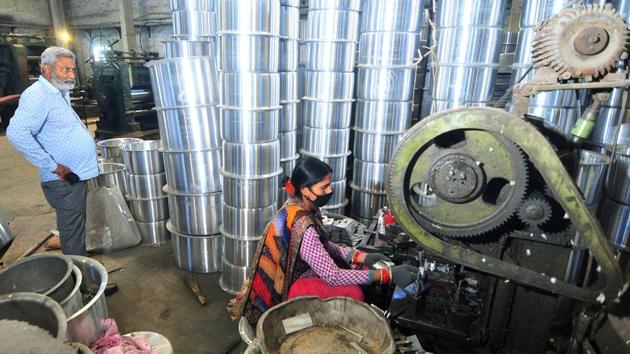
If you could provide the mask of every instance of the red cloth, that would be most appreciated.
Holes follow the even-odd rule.
[[[351,298],[360,301],[364,301],[364,295],[360,286],[356,285],[330,286],[322,278],[303,278],[295,281],[290,287],[288,295],[288,299],[290,299],[301,296],[316,296],[322,299],[326,299],[332,297],[342,296]]]

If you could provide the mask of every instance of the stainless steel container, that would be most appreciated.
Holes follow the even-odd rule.
[[[501,27],[503,26],[506,3],[506,0],[481,0],[473,2],[466,0],[447,0],[439,2],[437,6],[435,21],[438,27],[472,26]]]
[[[432,97],[436,99],[463,102],[490,102],[493,92],[493,86],[496,76],[497,67],[493,66],[476,66],[454,65],[450,66],[442,65],[434,65],[431,69],[435,79],[433,83]]]
[[[59,303],[62,307],[67,318],[71,316],[78,311],[83,307],[83,302],[81,293],[80,288],[82,284],[82,274],[79,268],[73,265],[72,270],[73,283],[74,285],[71,291],[66,298],[60,301]]]
[[[345,154],[348,150],[349,146],[350,133],[350,129],[322,129],[303,126],[303,132],[304,136],[303,147],[304,150],[312,154],[326,156]]]
[[[174,230],[168,222],[167,227],[171,234],[172,247],[176,265],[180,268],[191,272],[200,273],[211,273],[221,271],[222,254],[223,244],[223,235],[192,236],[181,233]]]
[[[391,67],[387,68],[377,67],[359,66],[357,78],[357,90],[356,94],[359,99],[386,101],[408,101],[413,99],[416,71],[415,66],[405,67]]]
[[[549,123],[561,130],[568,135],[574,126],[578,118],[578,110],[571,108],[541,107],[530,106],[528,110],[528,114],[542,118]]]
[[[223,144],[223,171],[229,174],[239,175],[243,177],[260,177],[271,176],[279,173],[280,153],[280,145],[279,140],[270,142],[255,144],[240,144],[225,142]]]
[[[460,102],[456,101],[440,100],[428,97],[428,106],[426,102],[423,102],[423,110],[428,108],[428,112],[425,116],[430,113],[434,113],[444,111],[450,109],[462,107],[474,107],[487,106],[489,102]]]
[[[219,284],[222,290],[230,294],[234,295],[238,293],[241,289],[246,279],[253,274],[253,268],[245,267],[241,267],[233,265],[223,260],[223,268],[221,276],[219,280]]]
[[[526,72],[533,61],[532,58],[532,44],[536,33],[535,31],[535,27],[524,27],[519,30],[516,49],[513,63],[517,67],[522,66],[527,67],[522,71],[519,70],[517,74],[512,77],[513,83],[521,78],[525,71]]]
[[[412,111],[413,101],[396,102],[390,101],[373,101],[357,100],[356,106],[355,123],[355,127],[363,130],[381,132],[404,132],[411,124]]]
[[[358,12],[338,10],[316,10],[310,8],[308,15],[306,35],[305,40],[339,40],[358,41],[359,33],[359,27],[360,17]]]
[[[224,33],[219,36],[219,64],[220,70],[224,71],[273,72],[277,71],[279,64],[279,50],[280,40],[278,36],[256,34]]]
[[[614,144],[618,125],[617,123],[619,118],[620,109],[611,107],[600,107],[597,120],[596,121],[595,126],[589,140],[594,143],[600,145]],[[624,117],[621,122],[630,122],[630,110],[627,109],[624,113]],[[623,136],[621,133],[619,137]]]
[[[521,19],[520,23],[521,27],[531,27],[536,26],[544,19],[552,16],[556,14],[564,8],[569,7],[573,5],[572,1],[568,0],[529,0],[522,3],[521,14]]]
[[[298,150],[297,145],[297,133],[294,131],[290,132],[282,133],[281,132],[279,142],[280,140],[280,160],[284,160],[292,158],[296,154]]]
[[[329,165],[333,171],[332,180],[340,180],[344,179],[346,175],[347,163],[348,158],[352,151],[346,151],[345,153],[334,156],[325,156],[318,154],[314,154],[309,152],[304,149],[300,149],[300,154],[304,156],[309,156],[314,157],[321,160]]]
[[[187,58],[177,58],[152,61],[145,64],[150,70],[152,86],[156,107],[161,108],[170,108],[187,106],[210,105],[219,103],[219,90],[216,66],[214,58],[210,57],[189,57]],[[205,78],[200,81],[199,78]]]
[[[221,134],[224,141],[231,143],[249,144],[270,142],[278,139],[281,116],[281,110],[277,109],[257,110],[241,110],[225,108],[221,110]]]
[[[299,8],[300,6],[300,0],[280,0],[280,5],[283,6],[294,7]]]
[[[249,179],[241,178],[233,175],[223,174],[223,197],[226,205],[236,208],[262,208],[274,203],[276,199],[275,192],[279,185],[279,175],[265,178]]]
[[[299,158],[299,154],[294,155],[291,159],[281,160],[281,167],[283,172],[280,176],[279,183],[279,188],[284,188],[281,184],[282,181],[284,177],[288,177],[290,178]]]
[[[329,203],[320,209],[325,213],[332,213],[342,215],[346,215],[345,210],[349,202],[348,199],[344,199],[341,203],[332,205],[334,204]]]
[[[66,317],[62,308],[57,302],[50,298],[41,294],[26,292],[17,292],[6,295],[0,296],[0,318],[7,320],[21,321],[40,328],[45,331],[51,336],[60,341],[64,340],[67,327],[65,320]],[[6,352],[31,352],[26,348],[18,348],[10,349],[6,347]]]
[[[95,178],[88,180],[88,188],[91,190],[101,187],[105,187],[112,188],[117,187],[125,197],[127,193],[127,186],[125,172],[125,165],[117,163],[99,163],[99,175]]]
[[[420,32],[423,20],[422,13],[424,6],[425,0],[365,0],[363,4],[361,26],[361,32]]]
[[[173,27],[173,34],[177,35],[198,36],[210,36],[215,34],[217,30],[216,17],[214,11],[194,9],[196,10],[180,10],[172,11]]]
[[[243,2],[239,0],[219,0],[217,8],[217,15],[219,22],[220,32],[263,33],[278,35],[280,30],[280,5],[278,0],[260,0],[247,2],[247,6],[243,6]]]
[[[610,168],[609,178],[606,185],[606,195],[611,199],[619,203],[630,205],[630,145],[617,145],[616,153],[611,163]]]
[[[195,57],[196,56],[210,56],[215,57],[217,53],[216,38],[213,37],[209,40],[171,40],[163,41],[165,50],[165,58]]]
[[[368,191],[378,193],[385,193],[387,188],[386,183],[387,179],[388,165],[387,163],[376,163],[360,160],[357,158],[354,159],[353,178],[353,184],[359,188]]]
[[[298,67],[299,59],[299,41],[296,39],[280,38],[279,46],[280,46],[279,66],[278,71],[289,72],[296,71]]]
[[[323,101],[304,98],[302,102],[304,111],[303,115],[304,119],[304,125],[315,128],[343,129],[351,127],[352,115],[352,100],[342,101]]]
[[[309,0],[308,4],[309,8],[309,11],[316,10],[342,10],[353,11],[357,12],[361,11],[361,0],[336,0],[332,1],[328,0]]]
[[[167,219],[169,216],[169,207],[167,197],[163,196],[152,199],[129,199],[131,212],[136,222],[153,222]]]
[[[166,183],[166,178],[165,173],[160,173],[158,174],[146,175],[126,174],[128,186],[128,194],[130,199],[139,199],[156,198],[165,196],[162,188]]]
[[[222,211],[221,207],[222,201],[222,193],[200,194],[182,194],[176,193],[170,189],[170,186],[165,186],[164,189],[168,196],[168,201],[169,213],[171,217],[170,222],[172,228],[178,232],[190,235],[210,235],[219,233],[219,228],[222,218]]]
[[[114,138],[112,139],[108,139],[97,142],[97,147],[100,151],[101,156],[105,161],[103,162],[123,163],[122,153],[119,147],[123,144],[142,141],[142,139],[136,138]]]
[[[24,258],[12,264],[0,273],[0,295],[21,292],[30,292],[37,293],[48,296],[58,302],[64,300],[71,292],[74,286],[74,281],[72,275],[72,264],[69,259],[62,255],[46,254],[39,254]]]
[[[587,204],[594,207],[598,204],[601,198],[601,193],[603,182],[605,178],[607,169],[610,163],[610,159],[608,156],[585,150],[580,150],[580,159],[578,172],[575,180],[576,184],[580,189]]]
[[[415,57],[418,56],[417,51],[419,48],[419,43],[420,37],[418,33],[388,32],[367,32],[360,35],[358,63],[374,66],[411,66]],[[445,47],[440,45],[438,48]]]
[[[254,262],[254,258],[257,246],[262,237],[260,237],[249,239],[242,239],[223,231],[224,241],[224,260],[231,264],[238,266],[244,266],[251,267],[255,266]]]
[[[279,72],[280,78],[280,103],[289,102],[296,102],[300,100],[300,96],[298,90],[298,76],[297,72]]]
[[[311,71],[353,72],[355,63],[356,46],[356,42],[352,41],[332,41],[312,40],[306,42],[305,47],[306,52],[305,56],[307,59],[305,65],[306,70]]]
[[[279,132],[284,133],[293,131],[297,130],[298,126],[297,122],[298,112],[298,101],[293,103],[283,103],[280,112],[280,117]]]
[[[279,74],[275,73],[230,72],[221,72],[221,85],[223,94],[222,99],[222,108],[230,108],[237,107],[243,109],[251,109],[280,108],[280,102],[279,98],[280,90],[280,79]]]
[[[379,209],[386,205],[387,199],[386,194],[381,194],[369,193],[352,184],[351,183],[352,193],[352,197],[351,204],[352,214],[360,218],[369,219],[375,216]]]
[[[437,29],[437,44],[436,55],[440,60],[440,64],[454,64],[471,65],[475,64],[484,65],[497,64],[499,61],[499,51],[501,44],[503,32],[502,28],[472,27],[457,27],[453,28],[441,28]]]
[[[612,244],[618,247],[630,247],[630,206],[618,203],[608,198],[604,198],[600,207],[598,217],[605,235]]]
[[[221,181],[218,167],[221,166],[221,149],[214,149],[210,150],[200,151],[163,152],[165,167],[167,184],[174,193],[186,193],[191,194],[216,192],[221,190]]]
[[[279,35],[283,37],[296,39],[299,38],[299,23],[300,11],[298,7],[294,7],[280,6],[280,26]]]
[[[276,203],[274,199],[273,204],[263,208],[250,209],[246,208],[236,208],[223,204],[223,223],[222,227],[224,231],[241,239],[253,238],[261,236],[266,226],[272,219],[277,209]],[[276,190],[271,191],[275,198]]]
[[[380,134],[376,132],[357,129],[355,127],[354,148],[353,153],[355,158],[359,160],[382,163],[388,163],[395,152],[397,144],[403,137],[404,133],[394,134]]]
[[[215,11],[215,0],[171,0],[171,11],[184,10],[192,10],[196,9],[203,10]]]
[[[338,206],[344,203],[346,199],[346,179],[339,181],[334,181],[330,184],[333,190],[333,195],[329,201],[326,206]]]
[[[149,223],[141,222],[135,222],[140,232],[142,239],[142,243],[154,246],[158,246],[163,244],[170,240],[170,232],[167,230],[166,225],[167,220],[160,220],[162,221],[147,222]]]
[[[332,72],[325,72],[305,71],[304,94],[308,98],[328,101],[333,100],[349,100],[353,98],[354,84],[354,73]]]
[[[215,105],[205,105],[207,106],[181,107],[157,110],[158,121],[162,146],[164,151],[197,151],[221,148],[221,139],[217,133],[220,129],[219,116],[219,108]]]
[[[159,140],[150,140],[146,141],[136,142],[124,144],[120,146],[126,168],[126,172],[136,175],[150,175],[164,173],[164,166],[162,158],[162,153],[160,152],[161,144]]]

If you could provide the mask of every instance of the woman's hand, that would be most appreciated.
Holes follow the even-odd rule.
[[[382,254],[378,253],[361,253],[363,254],[359,257],[359,261],[363,264],[369,267],[371,267],[376,263],[380,261],[392,262],[390,258]],[[361,259],[361,256],[363,256],[363,259]]]

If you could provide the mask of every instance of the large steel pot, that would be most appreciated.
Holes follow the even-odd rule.
[[[191,235],[210,235],[219,233],[219,228],[222,218],[222,211],[221,207],[222,201],[222,193],[200,194],[184,194],[176,193],[170,189],[170,186],[165,186],[164,191],[168,194],[170,220],[171,228],[180,233]]]
[[[279,132],[284,133],[294,131],[298,128],[297,120],[298,114],[298,102],[294,102],[292,103],[283,103],[280,112],[280,117]]]
[[[37,254],[23,259],[13,264],[0,273],[0,294],[8,294],[18,292],[30,292],[39,293],[50,297],[58,302],[64,300],[71,292],[74,285],[74,281],[72,277],[72,264],[69,259],[61,255],[49,254]]]
[[[166,243],[170,238],[170,233],[166,227],[167,220],[159,220],[161,221],[147,222],[136,222],[139,231],[142,238],[142,243],[153,246],[158,246]]]
[[[361,32],[409,32],[416,33],[420,32],[423,21],[422,11],[423,11],[424,0],[364,0],[362,12]]]
[[[215,14],[213,11],[196,9],[194,10],[180,10],[172,11],[173,27],[173,34],[177,35],[196,36],[211,36],[216,34],[217,27]]]
[[[100,150],[101,156],[104,160],[103,162],[123,163],[124,162],[120,148],[121,145],[129,143],[138,142],[142,141],[142,139],[136,138],[113,138],[99,141],[96,145]]]
[[[169,216],[169,208],[166,195],[158,198],[148,199],[130,198],[129,201],[132,214],[136,222],[153,222],[167,219]]]
[[[339,40],[358,41],[360,16],[359,12],[338,10],[316,10],[309,8],[306,35],[306,40]]]
[[[344,215],[346,214],[345,210],[349,202],[347,198],[340,202],[342,203],[334,204],[328,203],[328,204],[321,208],[324,213],[331,213],[335,214]]]
[[[336,0],[332,1],[328,0],[309,0],[308,4],[309,6],[309,11],[316,10],[340,10],[353,11],[357,12],[361,11],[361,0]]]
[[[388,163],[376,163],[365,161],[355,158],[353,165],[353,184],[362,189],[377,193],[385,193],[387,188],[386,183],[387,179]]]
[[[397,143],[403,138],[404,133],[390,134],[381,134],[377,132],[361,130],[355,128],[354,147],[353,153],[355,158],[361,160],[382,163],[388,163],[396,150]]]
[[[283,37],[295,39],[299,39],[299,24],[300,10],[298,7],[282,6],[280,8],[280,28],[279,35]]]
[[[337,206],[344,203],[346,199],[346,179],[338,181],[334,181],[330,184],[333,190],[333,195],[330,200],[327,204],[327,206]]]
[[[352,191],[351,204],[352,214],[360,218],[366,219],[370,219],[375,216],[379,209],[386,205],[387,201],[387,197],[385,193],[370,193],[360,188],[353,184],[351,184]]]
[[[225,108],[221,110],[221,135],[223,140],[230,143],[250,144],[270,142],[278,139],[281,115],[281,110],[277,109],[257,110],[241,110]]]
[[[440,65],[433,65],[431,69],[434,76],[433,84],[432,97],[436,99],[443,100],[465,102],[487,102],[491,100],[493,93],[493,83],[496,77],[497,66],[491,66]],[[407,96],[408,101],[412,96]]]
[[[219,280],[219,284],[222,290],[230,294],[235,295],[241,290],[245,280],[253,274],[253,267],[239,266],[234,265],[230,263],[223,259],[223,269]]]
[[[311,71],[324,71],[347,72],[353,72],[355,63],[356,42],[352,41],[332,41],[312,40],[306,42],[305,55],[307,59],[305,65],[306,70]]]
[[[181,151],[177,152],[169,151],[164,151],[163,155],[164,159],[167,183],[172,191],[176,193],[186,193],[191,194],[216,192],[221,190],[221,181],[219,171],[219,166],[221,166],[221,149],[213,149],[202,151]]]
[[[221,140],[218,132],[220,128],[219,117],[219,108],[215,105],[205,105],[207,106],[180,107],[165,109],[158,109],[157,114],[161,140],[163,151],[196,151],[214,149],[221,147]]]
[[[326,156],[318,154],[314,154],[309,152],[304,149],[300,150],[301,155],[307,156],[314,157],[326,163],[331,166],[332,172],[332,181],[344,179],[346,175],[347,163],[348,157],[352,154],[349,150],[341,154],[334,156]]]
[[[41,294],[29,292],[17,292],[0,296],[0,318],[4,320],[10,320],[21,321],[40,328],[47,332],[53,337],[60,340],[64,340],[67,328],[66,317],[62,308],[56,301],[47,296]],[[20,352],[18,348],[5,348],[6,352]]]
[[[474,27],[482,26],[489,27],[502,27],[504,21],[506,2],[505,0],[480,0],[472,2],[468,0],[451,0],[449,1],[442,1],[438,3],[436,13],[436,23],[438,27],[454,27],[458,26],[465,27]]]
[[[522,3],[521,16],[520,27],[533,27],[538,25],[543,20],[556,14],[562,10],[563,8],[572,6],[574,3],[569,0],[557,0],[553,1],[541,0],[532,0]]]
[[[352,115],[352,100],[344,101],[324,101],[305,98],[302,102],[304,111],[303,115],[304,119],[304,125],[315,128],[343,129],[351,127]]]
[[[609,178],[606,185],[606,195],[611,199],[619,203],[630,205],[630,145],[617,145],[616,152],[610,166]]]
[[[327,156],[344,154],[348,151],[349,147],[350,133],[350,129],[322,129],[303,126],[303,133],[304,137],[303,146],[304,150],[312,154]]]
[[[580,189],[588,206],[596,206],[599,202],[601,198],[601,193],[603,182],[605,178],[606,172],[610,163],[610,157],[590,151],[584,150],[580,150],[580,159],[578,172],[575,180],[576,184]]]
[[[263,0],[249,1],[245,7],[241,0],[222,0],[218,2],[217,11],[217,16],[219,20],[220,33],[230,32],[251,33],[263,33],[275,35],[279,35],[280,29],[280,8],[279,1],[275,0]]]
[[[600,107],[597,120],[596,120],[594,128],[589,140],[594,143],[600,145],[614,144],[617,136],[618,123],[620,111],[620,108],[606,107]],[[622,122],[630,123],[630,109],[626,109],[623,117]],[[619,137],[623,137],[622,133]]]
[[[275,198],[276,194],[276,190],[271,192],[274,196],[273,204],[263,208],[249,209],[251,208],[236,208],[223,204],[223,222],[222,229],[228,233],[242,239],[254,238],[261,236],[268,222],[270,222],[273,217],[277,209]]]
[[[605,197],[600,208],[598,217],[605,235],[611,243],[617,247],[627,249],[630,245],[630,206],[616,202],[608,198]]]
[[[298,150],[297,145],[297,134],[295,130],[290,132],[282,133],[281,132],[279,142],[280,140],[280,160],[284,160],[292,158],[296,154]]]
[[[73,282],[74,285],[70,293],[62,300],[58,302],[62,307],[66,316],[70,317],[71,316],[82,308],[83,306],[82,294],[81,293],[80,288],[82,284],[82,274],[79,268],[73,264],[72,268],[72,272]]]
[[[216,39],[213,37],[208,40],[171,40],[163,41],[165,50],[165,58],[179,58],[184,57],[207,56],[216,57]]]
[[[166,178],[165,173],[159,173],[157,174],[145,175],[127,174],[128,190],[129,199],[145,199],[158,198],[164,196],[162,188],[166,183]]]
[[[280,47],[279,66],[278,70],[282,72],[290,72],[297,71],[299,60],[299,42],[297,39],[281,38],[279,43]]]
[[[127,192],[127,185],[125,171],[125,165],[118,163],[99,163],[99,175],[95,178],[88,180],[88,189],[93,190],[97,189],[99,187],[104,187],[111,188],[115,187],[119,188],[123,196],[126,196]]]
[[[280,102],[297,102],[301,98],[298,91],[298,76],[297,72],[280,72]]]
[[[239,266],[254,267],[254,257],[258,243],[262,237],[260,237],[245,239],[232,235],[224,231],[222,231],[224,238],[224,260],[233,265]]]
[[[171,241],[176,265],[180,268],[191,272],[202,273],[211,273],[220,271],[221,267],[223,243],[223,236],[219,234],[199,236],[193,236],[177,232],[168,222],[167,227],[171,234]]]
[[[262,208],[274,203],[276,199],[275,191],[277,190],[279,183],[279,175],[270,177],[253,179],[248,179],[228,174],[223,174],[223,193],[224,203],[229,206],[236,208]]]
[[[164,166],[162,158],[162,153],[160,152],[161,144],[159,140],[148,140],[150,141],[145,141],[123,144],[120,148],[122,152],[124,162],[128,173],[136,175],[149,175],[164,173]]]
[[[355,127],[363,130],[379,132],[385,133],[404,132],[408,129],[411,123],[413,102],[409,101],[397,102],[357,100],[356,106]]]
[[[184,10],[204,10],[215,11],[215,0],[171,0],[171,11]]]
[[[281,190],[284,186],[280,185],[285,177],[289,177],[290,178],[299,158],[300,154],[297,154],[290,158],[285,160],[281,160],[281,163],[282,173],[280,176],[279,182],[279,187]]]
[[[375,66],[409,66],[413,64],[414,59],[417,55],[417,51],[419,47],[419,41],[420,37],[418,33],[386,32],[368,32],[361,34],[359,45],[359,55],[358,60],[359,64],[363,64]]]
[[[495,28],[479,27],[475,28],[467,27],[455,27],[453,28],[441,28],[437,29],[437,40],[436,57],[440,59],[440,64],[454,64],[471,65],[476,64],[483,65],[496,64],[499,60],[499,51],[502,39],[503,29],[499,27]]]
[[[222,100],[222,104],[223,108],[259,109],[280,108],[280,101],[279,97],[280,91],[280,76],[276,73],[229,72],[221,72],[221,85],[223,93]]]
[[[324,72],[306,71],[305,74],[304,88],[305,96],[309,98],[328,101],[333,100],[349,100],[353,98],[354,84],[354,73],[332,72]]]
[[[220,35],[219,66],[222,71],[273,72],[278,71],[279,61],[279,37],[270,35],[231,33],[224,33]]]
[[[561,130],[568,135],[574,126],[578,118],[578,111],[574,108],[539,107],[530,106],[528,110],[528,114],[542,118],[549,123]]]
[[[225,142],[223,144],[223,171],[229,174],[252,178],[270,176],[278,173],[280,161],[280,144],[279,139],[271,142],[255,144],[240,144]]]
[[[416,75],[416,70],[415,66],[405,67],[378,67],[360,66],[358,70],[357,83],[357,90],[356,94],[359,99],[385,101],[408,101],[413,99],[414,86]]]

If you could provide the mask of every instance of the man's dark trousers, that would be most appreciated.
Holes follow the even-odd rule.
[[[41,183],[46,200],[56,210],[57,218],[57,225],[60,235],[61,247],[63,254],[70,255],[87,255],[85,239],[86,207],[87,185],[86,181],[80,181],[72,185],[66,181],[56,180]]]

